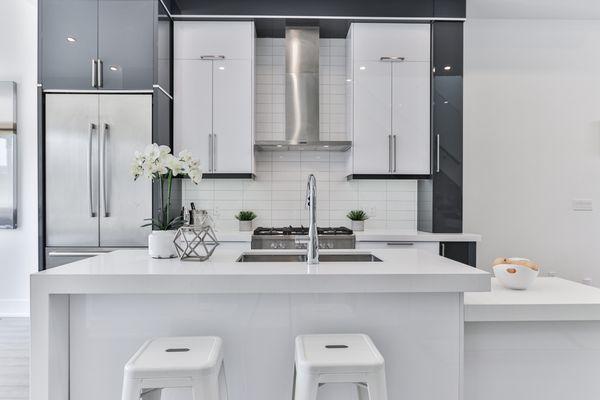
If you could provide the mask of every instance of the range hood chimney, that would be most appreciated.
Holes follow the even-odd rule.
[[[286,127],[284,141],[256,141],[257,150],[272,151],[301,150],[346,151],[351,147],[351,141],[320,141],[319,136],[319,27],[306,27],[288,26],[286,30],[285,44],[286,68],[285,80],[286,84],[285,93]]]

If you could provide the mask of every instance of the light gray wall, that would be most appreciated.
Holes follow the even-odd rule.
[[[18,111],[18,193],[19,197],[18,210],[18,230],[0,230],[0,316],[28,313],[29,274],[37,269],[37,101],[36,97],[37,57],[37,5],[35,0],[20,0],[16,1],[4,0],[0,2],[0,80],[17,81]]]
[[[484,237],[478,252],[478,265],[488,268],[493,258],[500,256],[526,256],[540,263],[546,272],[555,271],[561,276],[576,280],[591,277],[595,285],[600,286],[600,269],[598,265],[598,251],[600,247],[600,47],[600,20],[517,20],[469,19],[465,25],[464,142],[465,169],[464,214],[464,231],[481,233]],[[572,211],[572,199],[589,198],[595,201],[593,212]]]

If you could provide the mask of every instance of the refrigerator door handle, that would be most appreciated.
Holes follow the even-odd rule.
[[[87,160],[88,184],[89,209],[90,213],[90,217],[92,218],[96,217],[96,212],[93,205],[93,179],[92,174],[93,170],[92,165],[92,156],[93,138],[93,134],[96,129],[96,124],[90,122],[89,133],[88,149]]]
[[[110,125],[105,123],[103,133],[101,151],[101,155],[100,155],[102,167],[102,187],[103,199],[104,217],[108,217],[110,216],[108,196],[107,189],[107,182],[106,173],[107,175],[106,160],[107,142],[110,130]]]

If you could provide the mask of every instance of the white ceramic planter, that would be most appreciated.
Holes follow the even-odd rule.
[[[153,231],[148,237],[148,249],[149,255],[153,258],[171,258],[176,257],[176,250],[173,242],[175,237],[176,231],[174,230],[168,230],[166,231]]]
[[[239,224],[239,231],[252,231],[252,225],[253,221],[241,221],[240,219]]]
[[[353,231],[364,231],[364,221],[360,221],[352,220],[351,223],[351,227]]]

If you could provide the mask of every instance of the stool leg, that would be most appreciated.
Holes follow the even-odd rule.
[[[385,375],[385,371],[382,370],[378,373],[370,374],[367,383],[369,396],[369,400],[387,400],[387,391]]]
[[[228,400],[228,396],[226,378],[224,362],[222,362],[221,365],[219,373],[218,382],[219,386],[220,400]]]
[[[141,395],[141,388],[139,383],[137,380],[133,380],[125,379],[123,382],[122,396],[122,400],[139,400]]]
[[[369,400],[368,388],[366,384],[362,383],[357,383],[356,385],[358,396],[358,400]]]
[[[162,389],[158,388],[156,389],[152,389],[142,392],[142,395],[139,397],[143,400],[160,400],[161,398],[162,393]]]
[[[193,400],[219,400],[219,375],[210,375],[194,381],[192,385]]]
[[[316,400],[319,383],[317,377],[311,375],[307,375],[300,373],[296,372],[296,377],[294,387],[294,400]]]

